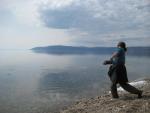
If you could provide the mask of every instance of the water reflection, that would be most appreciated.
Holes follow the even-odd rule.
[[[69,104],[69,103],[81,98],[87,98],[93,96],[100,95],[104,90],[109,88],[109,80],[107,76],[107,71],[108,67],[102,65],[103,60],[110,57],[107,55],[61,55],[63,56],[57,55],[39,54],[33,53],[29,51],[1,51],[0,64],[0,112],[5,113],[43,113],[41,112],[47,113],[57,111],[65,105]],[[141,57],[127,56],[127,64],[128,73],[130,80],[133,80],[140,77],[148,77],[150,72],[149,68],[150,66],[150,62],[149,57]]]

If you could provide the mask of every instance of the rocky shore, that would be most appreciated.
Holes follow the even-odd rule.
[[[118,90],[120,98],[118,99],[112,99],[109,91],[105,94],[104,95],[93,98],[77,101],[74,105],[70,106],[66,109],[61,111],[60,113],[150,113],[150,79],[142,79],[140,80],[139,80],[131,82],[132,85],[142,90],[143,90],[143,98],[139,99],[138,100],[137,95],[131,94],[127,92],[120,88],[118,88]]]

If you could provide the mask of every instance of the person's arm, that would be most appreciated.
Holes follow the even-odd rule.
[[[106,60],[103,62],[103,66],[104,65],[112,64],[112,61],[110,60]]]
[[[117,53],[113,53],[113,54],[110,59],[111,60],[106,60],[103,62],[103,66],[104,65],[112,64],[113,62],[113,57],[114,59],[117,55]]]
[[[119,53],[119,51],[115,52],[114,52],[111,57],[110,60],[105,60],[103,63],[103,65],[106,65],[114,63],[113,62],[113,58],[118,57]]]
[[[116,57],[118,56],[118,52],[114,52],[116,53],[113,53],[110,59],[111,60]]]

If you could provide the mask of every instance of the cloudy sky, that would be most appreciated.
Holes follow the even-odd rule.
[[[130,46],[150,46],[150,10],[150,0],[0,0],[0,49],[12,49],[19,48],[23,49],[30,48],[37,46],[56,45],[63,45],[86,46],[115,46],[118,41],[124,41]]]

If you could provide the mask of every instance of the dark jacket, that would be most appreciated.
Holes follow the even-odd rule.
[[[126,68],[124,64],[119,64],[117,65],[111,65],[109,68],[108,74],[110,78],[110,79],[114,84],[119,83],[127,83],[128,81],[127,73]]]

